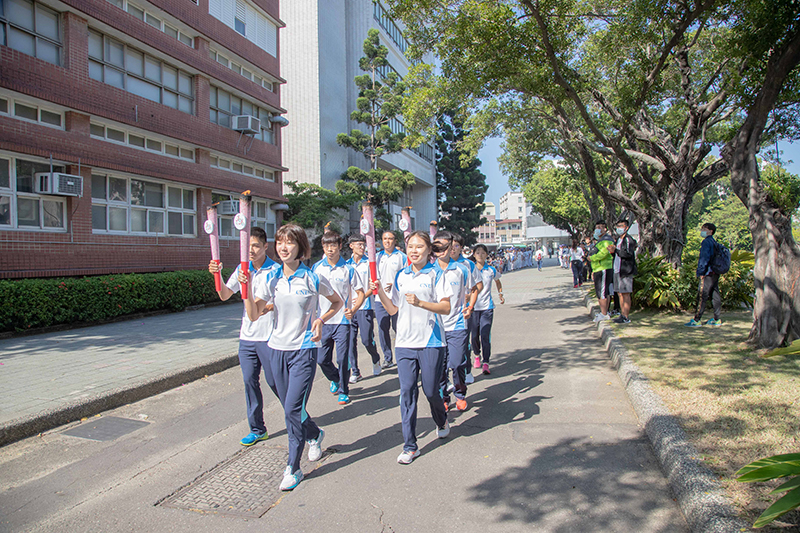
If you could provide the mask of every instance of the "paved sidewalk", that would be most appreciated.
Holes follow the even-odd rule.
[[[238,334],[241,318],[241,304],[230,304],[189,311],[51,333],[0,340],[0,435],[0,445],[67,422],[159,392],[204,375],[196,370],[209,372],[218,371],[237,364]],[[117,397],[116,406],[108,403],[109,397]]]

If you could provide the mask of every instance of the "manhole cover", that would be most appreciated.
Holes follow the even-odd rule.
[[[157,504],[162,506],[232,516],[255,518],[262,517],[285,493],[279,490],[288,455],[288,448],[281,446],[264,446],[258,445],[246,449],[238,453],[230,459],[218,465],[185,487]],[[319,464],[332,454],[332,450],[326,450],[319,462],[312,463],[307,460],[307,446],[301,464],[301,469],[307,477]]]
[[[87,439],[101,441],[111,441],[148,425],[149,422],[109,416],[89,420],[75,427],[63,432],[61,434]]]

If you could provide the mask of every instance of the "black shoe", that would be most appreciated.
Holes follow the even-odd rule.
[[[621,324],[625,324],[630,323],[630,319],[621,315],[619,317],[613,320],[614,323]]]

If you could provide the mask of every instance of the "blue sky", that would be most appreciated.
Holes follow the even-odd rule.
[[[502,151],[500,147],[502,140],[501,138],[492,138],[487,141],[479,153],[479,157],[482,163],[481,170],[487,177],[487,181],[489,188],[486,194],[486,201],[492,202],[499,207],[499,200],[502,195],[509,191],[509,188],[507,179],[500,170],[497,158],[501,155]],[[779,144],[779,148],[782,152],[781,158],[789,171],[800,176],[800,143],[788,143],[784,142]],[[787,165],[786,160],[791,160],[792,162]]]

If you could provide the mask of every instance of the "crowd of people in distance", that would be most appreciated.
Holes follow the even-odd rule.
[[[240,440],[245,447],[269,438],[263,416],[263,398],[259,382],[260,373],[283,406],[289,444],[289,457],[279,489],[292,491],[304,477],[299,465],[306,443],[310,462],[320,460],[325,431],[318,427],[306,410],[317,367],[323,372],[340,406],[350,404],[350,387],[363,378],[358,362],[358,338],[370,356],[374,376],[396,365],[400,387],[400,408],[404,445],[396,462],[409,465],[420,454],[416,437],[418,380],[430,407],[438,438],[445,438],[451,433],[447,415],[454,395],[456,410],[467,410],[467,386],[474,382],[473,369],[489,376],[494,303],[491,286],[495,284],[500,303],[504,303],[500,269],[492,265],[486,246],[478,244],[465,257],[463,236],[441,230],[432,237],[421,230],[408,235],[404,252],[397,248],[395,234],[387,230],[381,237],[382,249],[376,254],[377,280],[371,280],[365,237],[353,234],[347,243],[351,253],[348,260],[342,256],[344,242],[340,234],[327,229],[322,237],[323,258],[309,267],[311,247],[304,229],[289,223],[278,229],[274,241],[279,264],[268,257],[266,232],[257,227],[251,228],[249,273],[245,274],[238,266],[218,292],[221,300],[227,300],[249,282],[240,331],[239,352],[250,433]],[[208,268],[213,274],[223,269],[220,262],[211,261]],[[374,337],[376,322],[383,357],[379,354]],[[389,329],[395,330],[394,348]]]

